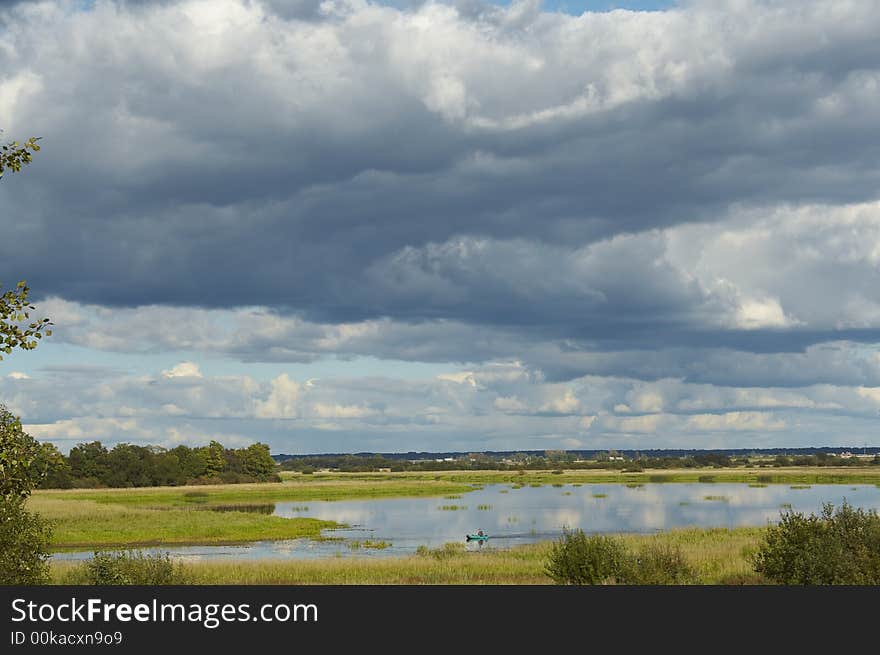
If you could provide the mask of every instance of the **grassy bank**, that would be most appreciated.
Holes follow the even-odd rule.
[[[53,550],[94,548],[116,546],[207,544],[237,543],[267,539],[319,538],[322,529],[338,527],[336,523],[308,518],[289,519],[261,514],[242,512],[217,512],[188,509],[170,510],[151,509],[83,500],[61,500],[41,495],[29,499],[29,507],[51,521],[53,526],[51,546]]]
[[[326,480],[343,478],[351,481],[362,480],[417,480],[469,485],[500,483],[523,484],[582,483],[686,483],[709,482],[783,484],[880,484],[880,467],[867,467],[818,467],[698,469],[661,469],[627,473],[614,470],[572,470],[512,472],[508,471],[452,471],[437,473],[348,474],[342,473],[328,473],[316,475],[316,479]]]
[[[550,542],[506,550],[485,550],[477,552],[436,551],[432,554],[393,558],[331,558],[316,560],[274,560],[201,562],[185,563],[185,569],[193,584],[512,584],[548,584],[552,581],[543,573]],[[704,584],[722,584],[736,581],[751,575],[750,557],[759,540],[764,528],[730,529],[684,529],[653,535],[625,535],[621,537],[633,550],[643,543],[655,542],[679,546],[687,560],[699,574],[700,582]],[[82,565],[69,562],[52,562],[53,581],[58,584],[76,584],[80,578]]]

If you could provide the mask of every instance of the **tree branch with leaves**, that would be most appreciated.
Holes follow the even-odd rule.
[[[29,288],[25,281],[19,281],[15,290],[6,291],[0,298],[0,353],[10,354],[15,347],[25,350],[32,350],[37,347],[39,340],[46,336],[51,336],[53,323],[47,317],[24,325],[30,318],[30,312],[36,308],[28,302]],[[4,356],[0,354],[0,361]]]
[[[34,152],[38,152],[40,149],[38,142],[41,137],[32,137],[22,144],[15,142],[8,143],[0,146],[0,179],[7,169],[15,172],[20,172],[23,166],[32,162]]]

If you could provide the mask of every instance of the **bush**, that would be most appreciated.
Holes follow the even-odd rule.
[[[698,581],[696,573],[687,562],[679,547],[659,544],[649,544],[640,548],[636,555],[631,557],[625,570],[619,581],[623,584],[638,585],[663,585],[694,584]]]
[[[815,584],[880,585],[880,517],[875,510],[854,509],[845,502],[836,512],[830,503],[823,506],[821,516],[812,515],[808,517],[790,510],[782,513],[779,525],[769,528],[753,559],[755,571],[775,583],[804,585]]]
[[[94,552],[93,558],[86,563],[84,569],[84,579],[81,584],[104,585],[170,585],[185,584],[189,581],[183,566],[172,561],[169,554],[147,554],[140,551],[102,552]]]
[[[545,568],[546,573],[558,584],[587,585],[613,583],[619,579],[627,566],[627,555],[624,546],[616,539],[600,535],[588,536],[578,529],[573,532],[565,530],[561,539],[553,544]]]
[[[51,531],[47,522],[38,515],[26,511],[24,498],[8,498],[0,501],[0,585],[27,585],[44,584],[48,582],[48,545]]]
[[[622,542],[615,538],[601,535],[587,536],[580,529],[573,532],[564,531],[563,537],[553,545],[544,570],[558,584],[592,585],[599,584],[655,585],[696,584],[698,575],[687,562],[679,547],[657,544],[648,544],[641,547],[635,554],[628,552]]]

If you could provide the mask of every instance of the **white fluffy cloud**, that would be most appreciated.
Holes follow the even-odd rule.
[[[162,375],[167,378],[190,377],[200,378],[203,377],[199,367],[195,362],[181,362],[170,369],[163,371]]]

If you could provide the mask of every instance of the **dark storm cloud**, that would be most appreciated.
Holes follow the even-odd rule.
[[[5,240],[0,246],[0,281],[27,278],[37,292],[100,305],[264,306],[329,323],[387,317],[406,322],[446,319],[469,324],[509,326],[535,338],[569,339],[602,348],[719,345],[757,351],[796,351],[826,339],[877,339],[873,317],[839,326],[803,301],[793,315],[786,301],[800,298],[796,280],[771,292],[772,282],[726,287],[668,256],[667,231],[698,221],[725,226],[743,210],[814,203],[826,207],[875,199],[879,183],[880,2],[864,2],[832,10],[820,2],[693,3],[683,10],[651,14],[549,15],[519,5],[508,10],[428,6],[402,12],[388,7],[337,4],[333,10],[306,3],[219,2],[103,5],[91,13],[19,5],[2,20],[8,48],[0,49],[0,109],[16,135],[42,134],[45,148],[25,174],[0,183]]]

